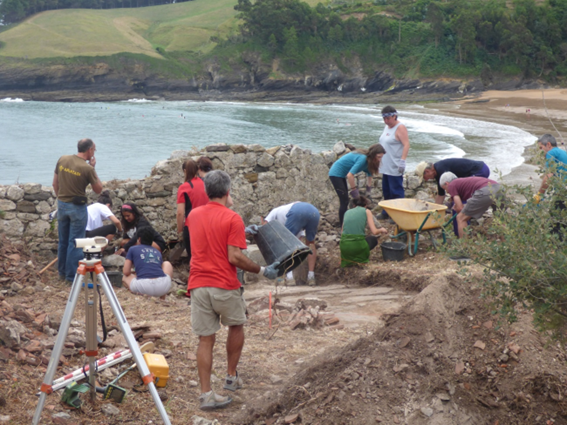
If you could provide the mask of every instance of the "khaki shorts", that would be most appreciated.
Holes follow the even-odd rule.
[[[246,306],[240,289],[232,290],[228,290],[212,287],[201,287],[191,290],[191,314],[192,328],[194,333],[200,336],[207,336],[215,334],[220,328],[220,322],[224,326],[232,326],[243,325],[247,321],[245,313],[246,311]]]

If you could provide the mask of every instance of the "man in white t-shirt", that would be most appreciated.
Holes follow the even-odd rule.
[[[121,223],[111,211],[112,203],[109,192],[105,190],[99,197],[98,202],[87,206],[88,218],[86,230],[86,237],[90,238],[98,236],[106,237],[110,241],[112,240],[117,231],[122,232],[122,227]],[[104,225],[103,220],[109,220],[114,224]]]
[[[316,207],[308,203],[302,202],[294,202],[273,209],[263,220],[263,224],[275,220],[281,223],[297,237],[305,237],[306,243],[311,249],[313,253],[309,255],[307,259],[309,269],[307,281],[310,286],[316,285],[314,271],[317,255],[315,239],[320,218],[320,214]],[[290,285],[293,278],[292,272],[288,272],[287,277]]]

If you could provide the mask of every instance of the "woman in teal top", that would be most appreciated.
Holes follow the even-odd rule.
[[[386,152],[381,145],[375,144],[366,149],[357,149],[356,151],[346,154],[335,162],[330,169],[329,174],[331,182],[340,199],[339,218],[340,224],[342,227],[344,215],[348,208],[349,198],[349,185],[350,187],[350,195],[355,199],[359,197],[359,192],[355,180],[354,175],[361,172],[365,172],[367,176],[366,195],[369,196],[372,185],[372,176],[377,175],[381,160]]]
[[[375,235],[388,233],[387,229],[383,228],[376,228],[371,211],[368,209],[369,199],[363,196],[360,196],[352,201],[356,207],[345,212],[342,234],[340,242],[341,260],[341,267],[345,267],[352,264],[363,263],[368,263],[369,259],[370,251],[377,246],[378,240]],[[373,236],[366,236],[366,230],[367,226]]]

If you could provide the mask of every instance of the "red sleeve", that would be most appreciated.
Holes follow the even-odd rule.
[[[181,185],[180,185],[178,189],[177,196],[177,204],[185,203],[185,198],[183,195],[185,192],[184,187],[185,183]]]
[[[230,229],[228,237],[228,245],[234,246],[243,249],[247,248],[245,232],[245,227],[242,219],[239,215],[235,213],[231,219],[230,225]]]

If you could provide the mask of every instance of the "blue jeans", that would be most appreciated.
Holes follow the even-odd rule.
[[[84,256],[81,248],[75,248],[74,239],[79,238],[85,238],[86,228],[88,217],[87,206],[63,202],[58,200],[58,213],[57,211],[59,241],[58,246],[58,267],[59,275],[65,277],[65,279],[72,282],[76,273],[79,262]]]
[[[292,206],[286,216],[286,222],[285,227],[293,234],[297,236],[304,229],[306,233],[306,240],[309,242],[314,242],[317,231],[320,218],[320,214],[316,207],[308,203],[302,202],[298,202]]]

